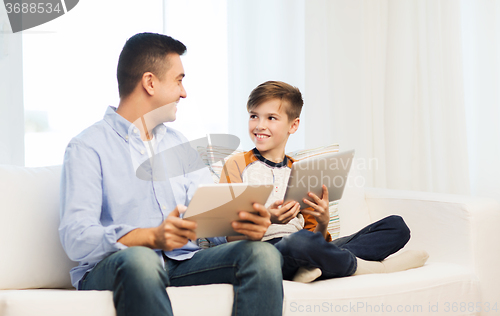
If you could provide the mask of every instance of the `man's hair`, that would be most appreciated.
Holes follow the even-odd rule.
[[[247,111],[250,111],[265,102],[274,99],[281,99],[280,109],[285,103],[285,112],[288,116],[288,120],[291,121],[300,116],[301,110],[303,105],[303,101],[301,93],[299,89],[286,83],[279,81],[267,81],[256,87],[250,94],[247,103]]]
[[[166,54],[175,53],[182,56],[186,51],[186,46],[179,41],[165,35],[152,33],[139,33],[128,39],[123,48],[118,61],[117,74],[119,93],[120,98],[125,98],[131,94],[142,77],[144,73],[151,72],[161,80],[170,66],[168,62],[165,61]]]

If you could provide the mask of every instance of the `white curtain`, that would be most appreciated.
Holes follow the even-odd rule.
[[[241,141],[241,149],[250,150],[253,146],[248,134],[248,115],[246,109],[246,102],[251,91],[258,85],[269,80],[278,80],[287,82],[304,91],[304,0],[254,0],[250,1],[228,1],[228,88],[229,132],[239,137]],[[305,122],[303,115],[299,131],[290,137],[286,150],[290,151],[304,148]]]
[[[460,2],[452,0],[412,0],[374,1],[370,0],[340,1],[314,0],[305,2],[305,47],[306,143],[309,147],[339,142],[342,149],[356,148],[362,173],[370,186],[464,194],[469,194],[469,175],[463,76]]]
[[[493,197],[500,201],[500,51],[500,2],[493,0],[462,0],[462,18],[464,67],[466,111],[467,117],[467,133],[471,186],[471,191],[473,195]]]

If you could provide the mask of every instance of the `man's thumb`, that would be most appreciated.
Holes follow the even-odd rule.
[[[168,215],[171,216],[180,217],[180,214],[184,213],[186,211],[187,207],[183,205],[177,205],[176,208]]]

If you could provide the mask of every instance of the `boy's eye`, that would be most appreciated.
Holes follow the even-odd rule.
[[[276,118],[274,117],[269,117],[269,120],[276,120]]]
[[[254,119],[258,116],[255,115],[250,115],[250,119]]]

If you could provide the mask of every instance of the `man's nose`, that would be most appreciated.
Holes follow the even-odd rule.
[[[185,98],[187,97],[187,93],[184,87],[183,86],[182,84],[181,88],[181,92],[180,96],[181,98]]]

